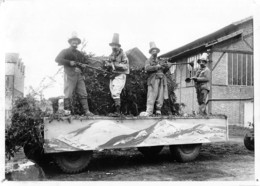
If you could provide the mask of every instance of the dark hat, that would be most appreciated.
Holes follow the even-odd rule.
[[[159,54],[160,50],[160,49],[156,47],[155,42],[150,42],[150,48],[149,53],[151,53],[153,49],[156,49]]]
[[[108,44],[111,46],[116,45],[120,47],[122,46],[119,44],[119,34],[118,33],[114,33],[112,40],[112,42]]]

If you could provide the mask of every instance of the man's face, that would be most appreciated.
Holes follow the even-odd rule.
[[[153,57],[157,57],[158,51],[155,49],[154,48],[151,52],[151,53]]]
[[[111,47],[113,52],[115,52],[119,51],[120,47],[117,45],[112,45]]]
[[[70,44],[72,48],[76,49],[77,48],[79,44],[78,40],[71,40]]]
[[[202,69],[203,68],[206,66],[206,61],[202,60],[203,61],[199,61],[201,62],[199,63]]]

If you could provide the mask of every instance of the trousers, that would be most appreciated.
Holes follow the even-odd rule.
[[[121,74],[117,76],[113,79],[110,79],[110,85],[109,85],[112,98],[115,99],[120,99],[120,95],[125,85],[126,81],[126,74]]]
[[[196,90],[197,94],[197,98],[199,106],[199,114],[203,115],[207,115],[206,109],[207,99],[209,91],[205,89],[203,89],[197,88]]]
[[[159,79],[155,79],[152,85],[148,85],[147,100],[147,108],[146,112],[150,114],[153,114],[154,107],[155,101],[156,103],[156,110],[161,110],[164,100],[164,91],[163,79],[161,79],[157,78]]]
[[[75,92],[79,95],[80,99],[87,99],[87,93],[85,84],[83,76],[79,73],[70,74],[64,73],[64,90],[65,98],[72,98],[73,92],[75,90],[77,91]]]
[[[204,104],[208,103],[207,102],[207,99],[209,91],[205,89],[203,89],[197,88],[196,90],[197,96],[197,100],[199,105]]]

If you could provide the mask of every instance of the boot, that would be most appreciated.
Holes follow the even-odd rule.
[[[67,115],[71,115],[71,103],[70,98],[64,98],[64,115],[69,116]]]
[[[114,99],[116,109],[114,113],[109,114],[109,116],[114,117],[119,117],[121,114],[121,108],[120,110],[121,106],[121,102],[120,99]]]
[[[85,99],[81,99],[80,101],[84,110],[84,115],[87,116],[93,116],[95,115],[91,112],[90,112],[88,104],[88,102],[87,98],[83,98]]]
[[[160,110],[156,110],[156,113],[154,113],[158,116],[161,116],[161,111]]]
[[[151,117],[153,114],[146,111],[144,112],[142,112],[138,115],[141,117]]]
[[[206,105],[205,104],[201,104],[200,106],[199,104],[199,115],[203,116],[207,115],[206,110]]]
[[[115,114],[116,116],[120,116],[121,115],[121,111],[120,107],[122,106],[118,105],[117,104]]]
[[[206,108],[206,104],[202,104],[201,107],[202,114],[205,116],[207,115]]]
[[[58,110],[59,108],[58,102],[58,99],[50,99],[52,104],[53,112],[54,115]]]

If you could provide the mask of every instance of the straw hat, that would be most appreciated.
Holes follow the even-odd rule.
[[[81,41],[78,37],[76,32],[72,32],[71,36],[68,40],[69,44],[72,40],[77,40],[79,43],[80,45]]]
[[[208,61],[208,54],[207,53],[203,53],[197,61],[199,63],[201,61],[209,62]]]

